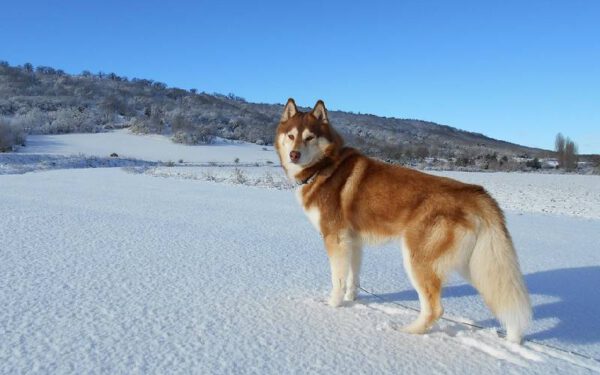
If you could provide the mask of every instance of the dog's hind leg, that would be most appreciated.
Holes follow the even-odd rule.
[[[432,264],[428,262],[416,261],[405,241],[402,245],[404,267],[412,284],[417,291],[420,303],[420,312],[418,318],[413,322],[402,329],[404,332],[421,334],[427,331],[439,318],[443,313],[443,309],[441,303],[441,294],[442,280],[436,273]]]
[[[360,285],[360,272],[362,260],[362,244],[359,239],[353,239],[350,244],[351,248],[351,260],[349,272],[347,281],[347,285],[346,292],[344,296],[344,300],[349,301],[355,301],[357,294],[357,290]]]
[[[325,236],[325,243],[330,263],[331,271],[332,289],[329,301],[330,306],[337,307],[341,305],[346,289],[348,277],[350,270],[352,251],[351,241],[344,236],[337,233]]]

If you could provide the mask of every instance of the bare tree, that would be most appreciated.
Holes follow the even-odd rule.
[[[561,134],[563,133],[559,133],[556,135],[555,142],[555,150],[557,154],[557,158],[559,167],[564,167],[565,161],[565,142],[566,144],[565,137]]]
[[[559,167],[569,171],[576,169],[577,165],[578,157],[577,159],[578,148],[575,142],[568,137],[565,138],[561,133],[557,133],[555,141],[555,149],[557,156]]]
[[[565,147],[565,163],[564,167],[567,171],[571,171],[577,169],[577,163],[578,159],[577,155],[578,151],[578,148],[574,141],[573,141],[568,138],[567,137]]]

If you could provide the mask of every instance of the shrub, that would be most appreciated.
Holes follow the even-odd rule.
[[[456,159],[454,163],[456,166],[461,167],[466,167],[475,164],[475,160],[467,154],[463,154],[456,158]]]
[[[270,171],[266,171],[263,176],[262,179],[263,184],[268,187],[276,187],[275,184],[275,182],[273,176]]]
[[[173,142],[185,144],[212,144],[215,138],[211,131],[208,127],[198,127],[193,129],[185,130],[177,130],[176,132],[174,127],[173,129],[175,132],[172,138]]]
[[[21,126],[13,124],[7,119],[3,118],[0,118],[0,152],[12,151],[16,145],[25,145],[26,139],[26,133]]]
[[[202,176],[204,180],[209,181],[217,181],[217,177],[216,176],[213,172],[209,170],[206,170],[202,172]]]
[[[239,168],[235,168],[232,173],[231,179],[233,183],[240,184],[244,184],[248,182],[248,179],[244,172],[240,169]]]
[[[535,158],[526,162],[526,166],[533,169],[540,169],[542,166],[541,162],[539,160],[536,156]]]
[[[422,160],[426,158],[430,155],[430,153],[427,147],[422,145],[422,146],[417,147],[414,153],[415,153],[415,155],[418,159]]]

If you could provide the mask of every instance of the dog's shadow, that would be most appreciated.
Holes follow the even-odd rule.
[[[583,344],[588,344],[600,342],[600,330],[587,324],[594,321],[600,316],[600,266],[591,266],[590,267],[568,268],[545,271],[525,275],[525,281],[531,295],[539,295],[555,297],[558,301],[536,304],[533,307],[534,320],[553,319],[559,321],[552,327],[527,336],[531,339],[544,339],[555,338],[567,342]],[[454,298],[477,295],[476,290],[468,284],[446,287],[443,292],[443,298]],[[391,293],[380,295],[387,301],[418,301],[417,293],[411,289],[396,293]],[[494,319],[477,322],[485,327],[497,324]],[[375,298],[371,296],[361,296],[367,303]]]

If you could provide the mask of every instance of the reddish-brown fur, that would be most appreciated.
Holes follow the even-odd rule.
[[[307,129],[318,138],[325,138],[329,143],[318,162],[304,167],[293,176],[298,182],[305,182],[310,178],[311,182],[301,186],[301,202],[305,210],[316,209],[320,216],[319,227],[332,263],[332,272],[336,273],[334,263],[338,261],[344,267],[343,259],[351,254],[353,241],[385,240],[402,238],[408,249],[409,263],[413,272],[414,282],[428,301],[431,308],[426,317],[425,328],[429,327],[442,313],[440,298],[445,271],[439,271],[439,264],[460,250],[461,242],[468,234],[476,233],[482,225],[497,226],[510,241],[504,222],[503,214],[496,202],[481,186],[466,184],[452,179],[434,176],[414,170],[368,158],[355,149],[344,146],[342,139],[329,124],[323,102],[318,102],[314,111],[306,113],[297,112],[294,102],[290,100],[277,130],[276,147],[284,168],[296,167],[288,163],[282,140],[293,128],[300,135]],[[305,145],[301,136],[297,136],[292,146],[295,151]],[[495,302],[492,298],[485,298],[492,310],[496,309]],[[337,278],[333,274],[334,289]],[[345,285],[341,279],[339,285]]]

